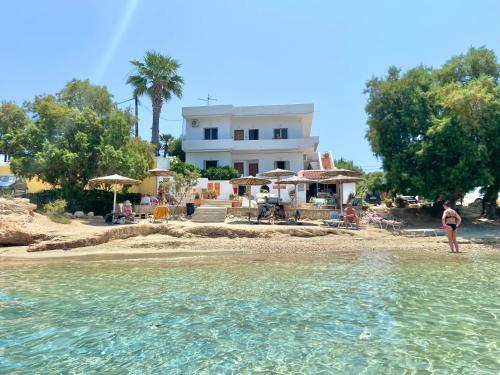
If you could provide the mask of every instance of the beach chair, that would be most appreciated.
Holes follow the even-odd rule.
[[[149,216],[149,219],[150,223],[155,223],[160,222],[165,224],[168,223],[169,210],[168,206],[158,206],[154,208],[153,213],[153,214]]]
[[[343,225],[344,225],[343,218],[337,211],[331,211],[330,214],[330,219],[324,220],[323,221],[324,224],[328,226],[337,228]]]

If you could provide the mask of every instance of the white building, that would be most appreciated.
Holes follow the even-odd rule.
[[[311,131],[314,108],[314,104],[293,104],[289,105],[274,105],[237,107],[230,105],[187,107],[182,108],[183,126],[182,147],[186,154],[186,162],[194,165],[201,169],[213,167],[233,166],[242,175],[252,175],[257,177],[260,173],[278,168],[291,170],[300,174],[305,170],[321,170],[333,168],[333,160],[330,153],[323,155],[317,152],[319,137],[311,135]],[[221,193],[219,199],[226,199],[233,187],[226,182],[220,184]],[[306,202],[306,186],[298,185],[297,202]],[[281,185],[281,195],[284,200],[289,200],[289,191],[294,187]],[[269,187],[271,193],[277,194],[279,186],[272,183]],[[260,187],[252,187],[252,194],[259,193]]]
[[[288,169],[297,172],[307,168],[309,161],[316,150],[320,139],[310,135],[314,108],[313,104],[297,104],[295,105],[281,105],[238,107],[227,105],[192,107],[184,107],[182,111],[184,120],[182,148],[186,153],[186,162],[195,165],[202,170],[212,167],[229,165],[239,170],[242,175],[257,175],[262,172],[277,168]]]

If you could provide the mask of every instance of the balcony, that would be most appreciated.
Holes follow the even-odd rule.
[[[232,139],[204,140],[188,140],[184,139],[182,143],[182,147],[185,152],[220,151],[245,151],[249,152],[254,151],[273,151],[300,150],[311,149],[315,150],[319,142],[319,137],[315,136],[311,136],[313,137],[289,139],[271,139],[249,140],[236,141]]]

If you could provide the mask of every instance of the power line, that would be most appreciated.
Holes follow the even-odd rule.
[[[134,100],[134,98],[130,98],[132,99],[125,100],[121,102],[115,103],[118,105],[128,102]]]
[[[179,119],[167,119],[160,116],[160,120],[161,119],[165,121],[172,122],[180,122],[183,120]],[[145,109],[149,112],[152,113],[151,108],[150,110],[147,106],[143,105],[140,101],[139,104],[139,105]]]

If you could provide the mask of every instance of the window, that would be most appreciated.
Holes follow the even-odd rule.
[[[234,130],[234,140],[240,141],[244,140],[244,130]]]
[[[218,128],[205,128],[204,131],[204,139],[207,140],[217,140],[218,138]]]
[[[259,172],[259,166],[258,162],[249,162],[248,165],[249,171],[249,175],[253,176],[257,176],[257,175]]]
[[[205,169],[213,168],[217,168],[218,166],[218,160],[207,160],[203,163],[205,163]]]
[[[274,129],[274,139],[288,139],[288,129],[286,128],[278,128]]]
[[[249,129],[249,140],[259,140],[259,129]]]
[[[283,169],[288,170],[289,168],[289,161],[275,161],[274,164],[275,169]]]
[[[239,175],[243,175],[244,173],[244,163],[242,162],[234,162],[233,165],[236,170],[241,174]]]

